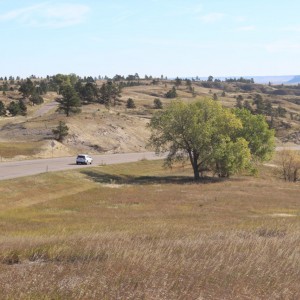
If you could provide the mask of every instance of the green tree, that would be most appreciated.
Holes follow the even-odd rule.
[[[27,107],[24,101],[23,100],[19,100],[18,105],[19,107],[19,111],[21,115],[26,115],[27,113]]]
[[[275,146],[275,135],[274,130],[270,129],[263,115],[253,115],[249,110],[245,109],[235,109],[234,112],[237,117],[241,120],[242,124],[242,128],[239,129],[237,133],[237,137],[243,137],[249,144],[248,146],[251,152],[252,160],[257,161],[265,161],[270,159],[273,153]]]
[[[261,95],[260,94],[256,94],[253,100],[253,102],[256,106],[256,108],[255,113],[260,114],[264,114],[265,110],[265,104],[263,99]]]
[[[68,85],[62,87],[61,92],[62,98],[57,100],[59,103],[58,111],[62,111],[66,114],[67,118],[71,113],[79,113],[81,104],[80,98],[78,94],[72,86]]]
[[[243,96],[242,95],[238,95],[236,99],[236,105],[235,106],[236,108],[240,108],[240,110],[243,106]]]
[[[68,135],[68,131],[69,129],[65,122],[61,121],[60,120],[58,126],[54,129],[52,131],[55,136],[55,139],[60,142],[62,142],[64,138]]]
[[[0,116],[5,116],[6,114],[6,109],[4,104],[1,100],[0,103]]]
[[[18,105],[15,101],[12,101],[8,104],[7,109],[12,116],[15,116],[19,114],[20,109]]]
[[[177,96],[176,88],[173,86],[171,90],[168,91],[165,95],[166,98],[176,98]]]
[[[100,98],[100,103],[103,104],[108,107],[112,105],[114,106],[118,104],[120,102],[121,90],[120,86],[119,86],[115,83],[111,81],[106,82],[108,83],[103,83],[99,90]]]
[[[82,100],[87,102],[89,103],[96,102],[98,99],[98,89],[96,84],[91,82],[87,82],[83,87],[79,81],[75,86],[75,90],[76,88],[76,86],[80,86],[79,93],[80,96]]]
[[[40,94],[36,93],[33,93],[30,97],[29,99],[32,103],[34,105],[38,105],[43,103],[44,102],[43,98]]]
[[[27,80],[21,84],[20,89],[19,87],[19,92],[22,94],[23,98],[28,98],[33,93],[35,88],[34,89],[34,85],[32,81],[28,78],[27,79]]]
[[[265,114],[268,116],[272,116],[273,114],[273,109],[272,104],[270,100],[266,100],[265,103]]]
[[[136,107],[134,100],[132,98],[128,98],[127,102],[126,103],[126,107],[130,109],[132,109]]]
[[[236,137],[238,130],[243,128],[240,120],[228,109],[223,108],[221,104],[210,99],[205,99],[194,103],[186,104],[180,101],[174,102],[165,110],[155,114],[150,122],[151,135],[149,144],[153,146],[157,153],[164,152],[168,152],[166,160],[166,165],[171,165],[176,161],[181,161],[188,158],[192,166],[195,180],[199,179],[203,175],[205,171],[212,171],[216,173],[220,176],[228,176],[236,172],[249,166],[251,156],[247,141],[241,137]]]

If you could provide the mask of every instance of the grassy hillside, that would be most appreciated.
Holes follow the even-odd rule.
[[[300,219],[299,199],[300,185],[281,182],[273,174],[275,168],[263,167],[258,177],[242,177],[195,184],[189,176],[192,170],[178,166],[170,170],[162,169],[160,161],[142,161],[131,164],[105,166],[68,172],[51,173],[19,179],[0,182],[0,292],[2,299],[200,299],[271,299],[296,299],[300,297],[299,273],[300,267],[299,247]]]
[[[53,152],[54,156],[73,155],[79,152],[86,152],[90,153],[144,151],[149,134],[146,126],[153,113],[157,111],[154,107],[154,99],[159,98],[165,108],[173,99],[168,99],[164,96],[174,85],[176,81],[168,80],[159,80],[154,82],[150,80],[141,80],[140,85],[126,87],[122,89],[120,105],[107,109],[104,105],[96,104],[82,105],[82,113],[68,117],[57,112],[55,106],[46,106],[53,104],[58,95],[52,91],[43,96],[44,104],[32,106],[27,104],[28,111],[26,116],[7,117],[0,117],[0,156],[4,159],[12,159],[12,156],[32,157],[47,157],[52,156],[51,141],[54,137],[52,131],[60,121],[65,121],[69,129],[69,134],[62,144],[57,142]],[[300,124],[300,91],[298,86],[274,86],[255,84],[249,84],[237,82],[217,82],[193,81],[190,89],[187,85],[185,80],[177,88],[178,99],[185,101],[192,101],[206,97],[217,97],[217,101],[221,101],[226,107],[234,107],[236,103],[236,98],[240,95],[255,108],[253,102],[256,94],[261,95],[264,101],[270,101],[272,106],[275,110],[280,106],[286,110],[285,116],[276,116],[272,122],[277,132],[278,142],[300,143],[300,136],[299,132]],[[12,101],[18,101],[21,97],[18,91],[18,85],[11,85],[13,91],[9,90],[0,94],[0,99],[6,106]],[[131,109],[126,108],[126,101],[131,97],[137,108]],[[11,146],[11,142],[19,142],[18,146],[9,155],[7,149]],[[28,147],[36,150],[27,152]],[[99,88],[104,81],[98,81]],[[268,121],[272,119],[267,116]]]

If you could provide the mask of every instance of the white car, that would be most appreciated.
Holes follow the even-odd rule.
[[[86,154],[79,154],[76,159],[76,163],[77,165],[80,164],[92,164],[93,159],[92,158],[92,157]]]

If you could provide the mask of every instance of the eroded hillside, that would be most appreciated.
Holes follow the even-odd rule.
[[[56,92],[51,91],[43,95],[44,102],[38,105],[34,105],[20,94],[18,84],[8,84],[9,88],[1,93],[0,99],[7,107],[12,101],[16,102],[23,98],[27,106],[27,115],[12,116],[8,113],[0,118],[0,143],[8,148],[13,148],[16,143],[32,143],[33,151],[29,154],[24,154],[21,149],[19,155],[40,157],[74,155],[79,152],[96,153],[112,153],[145,151],[150,132],[146,126],[155,111],[154,99],[159,99],[164,107],[176,99],[180,99],[184,101],[191,101],[203,97],[210,97],[222,102],[226,107],[233,107],[237,105],[239,99],[242,106],[249,105],[254,112],[258,109],[257,99],[262,99],[267,120],[276,130],[278,141],[300,144],[300,88],[296,86],[278,86],[264,85],[236,82],[193,81],[183,80],[179,83],[174,80],[139,80],[139,82],[131,85],[123,86],[119,100],[118,105],[109,107],[98,103],[84,103],[81,107],[81,114],[72,114],[68,117],[57,111],[58,104],[56,100],[60,97]],[[65,122],[69,129],[68,135],[62,142],[54,141],[53,129],[58,125],[59,121]],[[167,98],[166,95],[174,86],[177,94],[175,98]],[[133,101],[136,108],[127,108],[126,104],[130,97]],[[3,159],[17,155],[9,155],[10,150],[0,154]],[[100,88],[104,81],[97,81],[96,85]],[[271,112],[268,116],[267,107]],[[0,83],[3,89],[4,82]]]

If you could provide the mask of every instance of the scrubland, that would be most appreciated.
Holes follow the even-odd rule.
[[[0,299],[300,299],[300,293],[300,187],[299,183],[285,183],[274,175],[274,167],[262,167],[257,177],[242,175],[225,180],[209,179],[196,183],[192,180],[190,167],[179,165],[170,170],[162,168],[162,161],[141,161],[135,163],[119,165],[102,166],[74,171],[51,173],[0,182]]]

